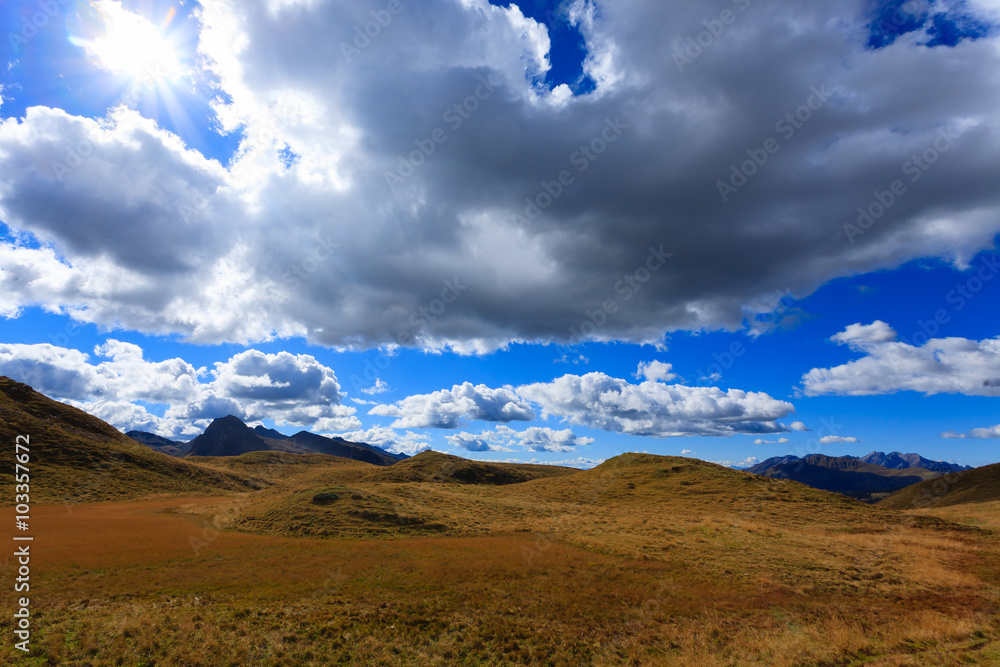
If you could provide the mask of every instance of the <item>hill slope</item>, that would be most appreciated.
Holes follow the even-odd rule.
[[[300,431],[281,442],[297,445],[308,451],[357,460],[366,462],[381,466],[389,466],[406,457],[401,455],[397,456],[376,447],[361,443],[355,443],[339,438],[329,438],[306,431]]]
[[[16,437],[27,435],[30,441],[31,498],[33,502],[73,502],[144,497],[164,493],[217,493],[224,490],[247,490],[263,487],[265,483],[255,478],[207,468],[153,451],[129,438],[107,423],[78,409],[50,399],[28,386],[0,376],[0,442],[4,443],[2,459],[6,470],[13,470]],[[15,489],[9,484],[5,492],[10,495]]]
[[[133,430],[125,433],[126,436],[158,452],[176,457],[182,457],[186,455],[190,448],[190,443],[180,442],[168,439],[155,434],[146,432]]]
[[[931,479],[898,491],[880,502],[878,506],[890,509],[912,509],[949,506],[967,503],[981,503],[1000,500],[1000,463],[987,466],[964,470],[952,473],[937,479]]]
[[[795,667],[806,665],[1000,665],[1000,561],[995,534],[871,506],[791,481],[771,479],[691,459],[642,455],[621,455],[592,470],[507,485],[370,481],[399,471],[322,455],[257,452],[213,459],[213,466],[275,469],[284,482],[246,497],[87,506],[69,518],[60,506],[38,517],[46,560],[37,571],[39,624],[32,636],[39,647],[38,664],[80,664],[82,654],[94,665],[423,665],[685,665]],[[433,454],[416,457],[404,470],[463,461]],[[190,541],[206,523],[218,531],[210,540]],[[360,539],[287,539],[256,532]],[[23,660],[8,643],[0,663]]]
[[[437,482],[463,484],[507,485],[520,483],[536,479],[575,474],[581,471],[559,466],[472,461],[455,456],[432,451],[424,451],[385,470],[373,471],[369,477],[372,481],[407,482]]]

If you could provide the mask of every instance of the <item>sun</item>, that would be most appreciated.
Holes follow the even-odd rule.
[[[182,75],[185,70],[172,44],[159,28],[142,16],[124,9],[119,2],[112,0],[100,0],[91,4],[102,24],[83,45],[90,55],[103,68],[119,76],[134,79],[141,78],[164,82],[174,81]],[[167,25],[175,13],[172,7],[163,25]]]

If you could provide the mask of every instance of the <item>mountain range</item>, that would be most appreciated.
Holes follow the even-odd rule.
[[[212,421],[203,433],[187,443],[176,442],[151,433],[130,430],[126,435],[136,441],[158,452],[177,457],[230,457],[258,451],[274,451],[301,454],[322,454],[361,461],[382,466],[391,465],[407,457],[403,454],[394,454],[368,444],[350,441],[337,437],[331,438],[304,431],[288,436],[260,425],[251,428],[237,417],[230,415]]]
[[[966,470],[963,466],[946,462],[933,461],[916,454],[873,452],[864,457],[844,456],[835,457],[819,454],[802,457],[791,455],[770,458],[747,469],[749,472],[772,478],[794,480],[816,488],[843,494],[865,501],[876,501],[899,489],[948,473]]]
[[[915,453],[909,453],[905,454],[895,451],[888,454],[881,452],[873,452],[860,458],[861,461],[892,469],[921,468],[937,472],[945,473],[971,469],[971,466],[963,466],[954,463],[929,460]]]

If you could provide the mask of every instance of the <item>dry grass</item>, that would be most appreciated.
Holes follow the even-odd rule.
[[[1000,665],[1000,543],[993,532],[880,509],[787,482],[765,479],[686,459],[626,455],[590,471],[505,486],[385,480],[371,466],[290,455],[263,454],[212,465],[271,481],[272,487],[254,493],[197,498],[39,508],[35,512],[37,560],[33,560],[36,655],[24,664],[95,665],[451,665]],[[0,661],[15,660],[6,647]]]
[[[1000,500],[989,502],[979,502],[924,509],[910,510],[906,513],[922,516],[931,516],[957,523],[966,524],[986,529],[1000,530]]]

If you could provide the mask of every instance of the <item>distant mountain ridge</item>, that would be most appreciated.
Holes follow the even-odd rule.
[[[878,465],[891,469],[922,468],[938,472],[954,472],[971,469],[971,466],[964,466],[948,462],[929,460],[916,453],[902,453],[895,451],[888,454],[881,452],[873,452],[864,457],[860,457],[861,461]]]
[[[790,455],[770,458],[747,469],[747,471],[767,477],[793,480],[819,489],[844,494],[864,501],[873,501],[904,487],[936,477],[952,469],[943,467],[955,465],[941,462],[933,462],[916,455],[900,455],[897,451],[890,455],[874,452],[863,459],[852,456],[833,457],[816,453],[805,457]],[[934,470],[911,465],[922,461],[937,466],[942,469]],[[900,466],[891,468],[864,459],[887,461]]]
[[[156,451],[175,457],[182,457],[186,455],[190,448],[190,444],[186,442],[182,442],[171,440],[155,434],[141,431],[132,430],[125,433],[126,436]]]
[[[277,440],[282,440],[287,438],[287,436],[273,429],[268,429],[261,425],[257,425],[252,430],[260,436],[266,438]]]
[[[231,415],[213,420],[203,433],[189,442],[187,456],[229,457],[257,451],[277,451],[300,454],[323,454],[356,460],[382,466],[391,465],[407,457],[402,454],[393,454],[382,449],[371,445],[318,435],[307,431],[301,431],[291,436],[286,436],[276,431],[259,426],[251,428],[237,417]]]

